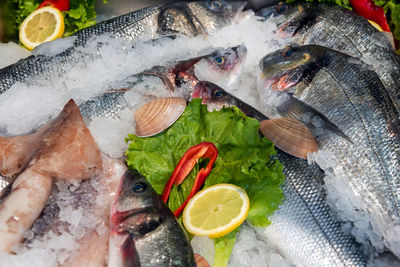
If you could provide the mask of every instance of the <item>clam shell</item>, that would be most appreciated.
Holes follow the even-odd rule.
[[[206,259],[202,256],[196,253],[195,252],[194,256],[196,263],[197,267],[210,267],[210,266]]]
[[[318,150],[318,144],[315,139],[310,130],[302,123],[294,119],[288,118],[281,118],[277,119],[265,120],[260,123],[260,130],[263,135],[267,138],[271,140],[278,148],[291,155],[301,158],[306,159],[309,152],[314,152]]]
[[[185,109],[186,105],[186,101],[184,98],[176,97],[169,97],[163,98],[156,99],[145,104],[139,108],[136,112],[134,116],[136,127],[135,134],[140,137],[147,137],[155,135],[163,131],[173,124],[182,114]]]

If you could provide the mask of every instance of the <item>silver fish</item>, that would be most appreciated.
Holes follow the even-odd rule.
[[[112,206],[110,226],[111,230],[109,244],[109,267],[120,266],[195,266],[195,262],[193,252],[188,239],[182,227],[173,214],[160,198],[145,178],[136,171],[128,171],[121,180],[119,188],[114,202]]]
[[[257,229],[258,233],[269,242],[273,243],[284,256],[292,261],[297,266],[365,266],[366,262],[358,247],[359,246],[352,237],[344,233],[342,229],[343,223],[332,216],[330,207],[326,203],[326,193],[324,187],[324,173],[315,165],[309,165],[306,160],[290,156],[277,148],[277,158],[284,166],[283,172],[286,178],[283,188],[285,199],[283,203],[270,219],[272,224],[264,229]],[[229,106],[238,106],[246,115],[261,121],[268,118],[260,112],[213,84],[204,82],[199,82],[192,97],[203,97],[203,103],[214,107]]]
[[[393,48],[392,39],[386,38],[390,33],[380,32],[365,19],[353,11],[344,8],[337,5],[319,4],[317,5],[306,3],[299,5],[291,5],[283,4],[275,6],[273,10],[277,16],[276,20],[281,24],[278,30],[281,35],[293,37],[291,41],[299,45],[315,44],[327,47],[361,59],[370,65],[369,67],[375,71],[388,91],[394,104],[400,110],[400,61]],[[264,9],[264,12],[260,11],[259,15],[267,15],[271,13]]]
[[[246,48],[242,45],[225,49],[219,49],[209,54],[202,56],[174,63],[168,66],[157,66],[140,74],[136,75],[139,79],[142,76],[150,75],[158,77],[166,84],[168,89],[172,92],[177,90],[177,86],[183,88],[179,93],[188,100],[193,92],[198,79],[195,74],[194,71],[198,63],[204,63],[203,68],[203,72],[224,77],[228,80],[234,80],[238,78],[246,57]],[[79,106],[82,116],[88,119],[92,119],[101,117],[114,118],[119,118],[118,112],[129,106],[124,97],[125,91],[134,90],[137,85],[142,82],[140,79],[138,81],[128,84],[126,89],[104,94],[94,99],[86,101]]]
[[[317,139],[320,149],[329,153],[333,161],[327,180],[330,184],[331,192],[343,193],[334,204],[343,213],[342,217],[355,223],[363,235],[362,239],[368,240],[381,251],[384,245],[400,258],[400,239],[398,234],[400,230],[400,136],[399,112],[393,104],[388,92],[381,82],[377,74],[358,59],[324,47],[313,45],[287,47],[265,56],[259,64],[262,70],[259,90],[268,107],[265,112],[278,114],[282,117],[290,117],[319,128],[320,134]],[[332,124],[341,130],[348,139],[325,126]]]
[[[225,49],[219,49],[211,53],[193,59],[172,63],[168,66],[159,66],[146,72],[146,73],[159,77],[164,81],[168,81],[168,87],[172,91],[165,94],[173,93],[172,90],[176,90],[178,86],[182,87],[181,93],[188,99],[195,88],[194,87],[198,80],[194,73],[195,66],[200,62],[205,62],[207,71],[214,74],[228,77],[230,79],[236,79],[240,73],[240,70],[243,65],[246,55],[246,48],[241,45],[236,47]],[[130,90],[135,91],[133,96],[137,97],[143,93],[145,99],[151,99],[150,92],[137,92],[135,87],[141,82],[139,79],[137,83],[127,84],[128,88],[113,92],[109,92],[84,102],[79,105],[79,109],[86,122],[92,121],[97,118],[102,118],[121,119],[121,110],[134,108],[129,103],[130,96],[124,96]],[[0,176],[0,200],[7,194],[10,186],[15,179],[15,176]],[[10,153],[6,151],[0,151],[0,153]],[[139,74],[138,78],[146,74]],[[159,89],[156,93],[162,93]],[[6,155],[3,157],[10,157]]]
[[[173,36],[180,34],[191,36],[209,32],[230,24],[232,20],[237,18],[247,2],[236,1],[230,2],[222,0],[218,1],[204,1],[175,3],[162,6],[154,6],[138,10],[128,14],[117,17],[82,30],[76,33],[72,36],[73,42],[69,48],[53,56],[43,55],[40,54],[31,56],[16,63],[0,70],[0,95],[8,90],[11,86],[17,82],[29,83],[29,81],[38,77],[41,79],[47,79],[50,77],[58,76],[72,68],[79,62],[90,60],[81,53],[80,48],[96,44],[101,46],[101,41],[95,39],[96,37],[103,34],[108,34],[116,38],[133,39],[143,38],[148,40],[165,36]],[[52,43],[44,45],[51,47]]]

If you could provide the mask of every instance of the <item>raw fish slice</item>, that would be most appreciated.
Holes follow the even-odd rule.
[[[38,172],[29,167],[16,179],[12,187],[11,192],[0,205],[0,252],[11,252],[12,246],[18,243],[23,237],[25,231],[29,229],[41,212],[46,203],[51,191],[52,179],[50,175]]]
[[[7,177],[15,175],[21,172],[26,166],[40,147],[40,143],[36,141],[36,138],[42,130],[32,135],[27,135],[12,137],[0,137],[0,172],[2,175]]]
[[[0,247],[0,252],[10,252],[12,246],[19,242],[23,237],[24,233],[30,228],[43,209],[50,194],[52,182],[52,177],[86,179],[91,177],[102,169],[102,165],[100,152],[93,138],[83,122],[77,106],[72,99],[65,106],[63,110],[59,116],[41,129],[38,133],[30,136],[32,140],[27,141],[29,136],[25,136],[24,139],[27,143],[33,144],[36,140],[38,148],[29,164],[28,168],[18,177],[12,188],[11,193],[0,205],[0,240],[2,240]],[[16,138],[12,138],[11,143],[15,143]]]
[[[91,177],[102,169],[102,164],[100,151],[94,139],[84,123],[80,114],[78,107],[72,99],[66,105],[60,115],[52,122],[47,135],[41,142],[41,149],[29,165],[35,165],[35,169],[55,177],[70,179],[87,179]]]
[[[8,138],[4,137],[0,137],[0,174],[7,176],[14,175],[20,173],[22,169],[28,165],[35,165],[35,169],[39,171],[45,172],[53,176],[71,179],[79,179],[90,178],[96,171],[101,170],[101,161],[100,152],[92,136],[83,121],[78,108],[74,101],[70,100],[65,106],[63,110],[58,117],[43,127],[37,132],[33,134],[13,137]]]

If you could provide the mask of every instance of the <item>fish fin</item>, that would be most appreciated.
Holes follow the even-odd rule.
[[[315,137],[325,135],[325,130],[332,132],[341,137],[347,140],[351,143],[353,143],[348,136],[326,117],[321,113],[309,105],[296,98],[291,95],[290,94],[286,101],[284,101],[281,105],[277,106],[277,110],[281,116],[286,117],[293,118],[298,120],[305,124],[311,131]]]
[[[123,266],[140,266],[140,263],[137,251],[133,240],[129,235],[122,244],[120,250],[121,248]]]
[[[276,147],[289,154],[293,156],[301,158],[306,159],[308,153],[318,151],[318,144],[308,127],[301,122],[295,119],[291,118],[279,118],[277,119],[265,120],[260,123],[260,130],[263,135],[274,143]]]
[[[129,91],[133,88],[129,87],[124,88],[112,89],[105,92],[104,94],[111,94],[120,93],[124,93]]]

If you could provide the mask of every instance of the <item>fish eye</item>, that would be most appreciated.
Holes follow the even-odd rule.
[[[223,96],[224,94],[225,93],[221,90],[215,90],[214,93],[214,97],[217,97],[218,98]]]
[[[223,64],[225,60],[224,57],[218,56],[220,57],[215,57],[214,60],[215,63],[219,65]]]
[[[221,8],[222,7],[222,3],[219,1],[212,1],[210,4],[211,9],[217,10]]]
[[[132,191],[135,193],[143,193],[146,189],[146,184],[142,182],[137,182],[137,184],[136,182],[132,188]]]
[[[285,49],[283,53],[284,58],[285,57],[288,57],[292,55],[293,54],[293,50],[289,48],[287,49]]]
[[[281,14],[285,13],[287,11],[288,7],[287,5],[281,5],[277,10],[278,13]]]

